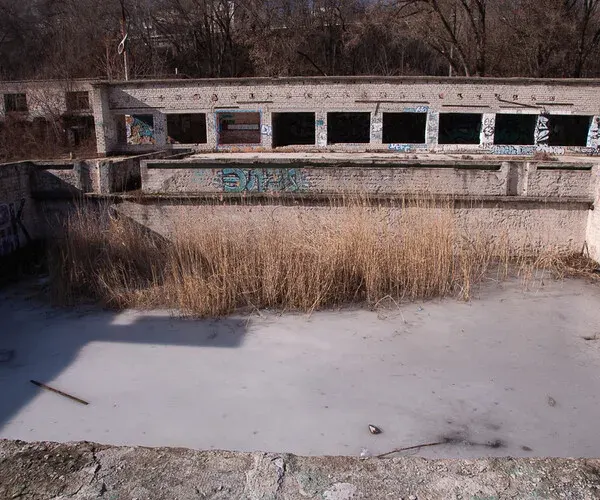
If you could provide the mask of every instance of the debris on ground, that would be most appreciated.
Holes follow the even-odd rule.
[[[43,383],[34,380],[30,380],[31,383],[37,386],[47,390],[58,394],[62,396],[84,405],[88,405],[89,402],[69,394],[62,391],[49,386]]]
[[[378,458],[383,458],[390,455],[397,453],[418,449],[446,444],[448,443],[448,439],[443,441],[441,441],[416,445],[401,448],[397,448],[392,450],[388,452],[383,453],[376,456]]]
[[[375,435],[383,433],[382,432],[382,430],[378,427],[374,425],[370,424],[369,424],[368,428],[369,428],[370,433]]]

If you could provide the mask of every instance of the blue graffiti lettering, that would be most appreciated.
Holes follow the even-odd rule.
[[[248,169],[226,168],[221,171],[223,191],[229,193],[256,192],[292,192],[305,191],[308,187],[308,183],[302,171],[297,169],[272,169],[262,168]]]

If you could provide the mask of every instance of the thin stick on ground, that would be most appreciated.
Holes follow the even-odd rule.
[[[84,400],[69,394],[40,382],[34,380],[30,380],[31,383],[39,387],[55,393],[72,400],[83,405],[90,405],[87,401]]]
[[[436,442],[428,443],[401,448],[397,448],[388,452],[377,455],[376,454],[376,458],[382,458],[393,454],[422,448],[435,446],[442,445],[447,443],[447,441],[442,441],[440,442]]]

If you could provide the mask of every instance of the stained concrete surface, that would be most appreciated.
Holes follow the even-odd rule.
[[[11,359],[0,364],[0,438],[61,441],[84,440],[114,444],[283,452],[307,455],[359,455],[364,448],[375,455],[395,448],[440,441],[446,444],[409,452],[413,455],[436,458],[495,456],[599,457],[600,435],[596,430],[600,409],[600,286],[580,280],[548,281],[527,291],[520,282],[487,285],[469,304],[449,299],[379,309],[280,315],[271,312],[216,320],[179,319],[168,312],[103,311],[93,308],[55,309],[23,296],[22,292],[2,292],[0,348],[15,351]],[[31,385],[30,378],[43,382],[91,402],[87,407]],[[369,434],[368,423],[383,428],[381,435]]]

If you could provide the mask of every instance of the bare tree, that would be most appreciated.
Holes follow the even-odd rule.
[[[421,36],[433,49],[446,59],[455,72],[467,75],[485,76],[486,72],[487,30],[487,8],[488,0],[400,0],[396,3],[397,14],[407,17],[407,25],[417,36]]]

